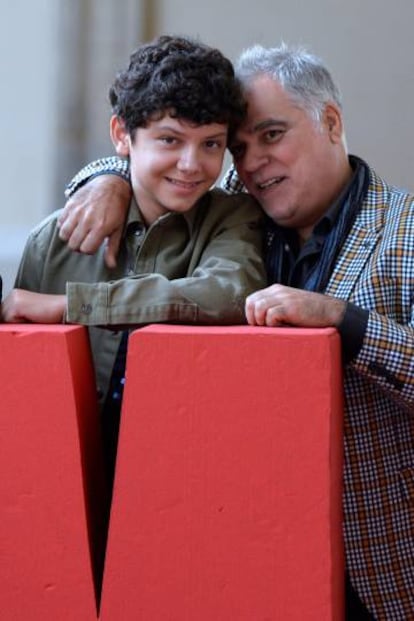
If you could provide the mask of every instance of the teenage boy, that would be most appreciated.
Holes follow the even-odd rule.
[[[217,50],[186,38],[164,36],[138,48],[131,56],[128,68],[118,74],[109,92],[113,113],[110,122],[110,133],[117,154],[129,158],[133,193],[116,266],[111,269],[104,264],[105,248],[92,256],[72,252],[60,239],[57,224],[59,212],[53,213],[31,233],[23,255],[14,289],[2,304],[2,319],[6,322],[76,323],[89,326],[99,399],[104,412],[104,431],[109,459],[113,461],[124,372],[127,332],[118,330],[155,322],[218,324],[245,324],[244,305],[245,297],[266,284],[261,252],[261,210],[248,196],[231,197],[219,190],[210,190],[220,174],[226,147],[245,114],[246,107],[230,61]]]

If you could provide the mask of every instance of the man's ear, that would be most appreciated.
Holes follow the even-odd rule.
[[[332,143],[340,143],[343,139],[343,124],[342,115],[340,110],[337,105],[332,102],[328,102],[325,106],[323,117],[323,123],[327,130],[330,139]]]
[[[125,127],[123,120],[116,115],[112,115],[110,121],[110,136],[115,148],[117,155],[125,157],[129,155],[130,149],[130,137]]]

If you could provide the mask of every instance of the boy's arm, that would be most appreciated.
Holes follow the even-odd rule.
[[[59,295],[45,294],[19,289],[13,289],[7,296],[2,304],[1,311],[2,321],[6,323],[40,323],[51,324],[62,323],[64,316],[66,305],[66,295]]]
[[[14,285],[14,289],[7,295],[1,306],[1,321],[7,323],[59,323],[63,322],[66,305],[66,295],[53,295],[41,293],[43,269],[46,261],[47,250],[49,245],[50,236],[40,236],[38,228],[29,235],[20,263]]]
[[[245,298],[254,291],[266,285],[266,279],[262,256],[262,212],[248,196],[223,197],[212,205],[207,218],[203,223],[197,235],[190,262],[181,277],[170,279],[156,268],[159,260],[161,266],[170,252],[167,246],[164,253],[158,254],[158,242],[155,254],[142,252],[140,260],[148,263],[152,272],[144,272],[108,282],[90,283],[68,282],[66,292],[68,297],[66,322],[98,326],[113,325],[120,326],[125,325],[136,326],[149,323],[230,324],[242,324],[246,322],[244,311]]]
[[[131,198],[131,189],[129,181],[129,160],[114,156],[94,161],[87,165],[71,180],[66,189],[65,194],[69,199],[65,206],[59,219],[60,235],[61,239],[67,242],[70,248],[87,254],[94,254],[102,243],[106,241],[105,256],[106,265],[111,268],[115,266],[120,241]]]

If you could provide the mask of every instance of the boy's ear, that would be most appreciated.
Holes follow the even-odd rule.
[[[117,154],[124,157],[129,155],[130,145],[130,139],[129,134],[126,129],[123,120],[117,116],[113,115],[110,120],[110,136],[115,148]]]

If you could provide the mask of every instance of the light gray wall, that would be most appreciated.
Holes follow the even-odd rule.
[[[0,21],[0,133],[2,144],[0,151],[0,168],[2,195],[0,207],[0,275],[4,277],[6,289],[14,275],[16,268],[16,260],[21,251],[28,232],[46,211],[50,201],[52,187],[49,166],[55,155],[54,137],[56,133],[56,123],[55,62],[57,5],[46,0],[37,0],[32,3],[24,0],[15,0],[11,3],[1,0]]]
[[[109,109],[106,100],[108,87],[117,68],[124,65],[132,48],[150,35],[164,32],[190,34],[219,47],[233,59],[243,47],[258,42],[269,46],[283,41],[304,44],[327,61],[342,90],[349,150],[365,158],[390,182],[414,190],[414,168],[412,111],[414,104],[414,43],[411,30],[414,19],[414,3],[410,0],[347,0],[249,0],[69,0],[0,0],[0,75],[2,90],[0,101],[0,134],[3,140],[0,161],[3,200],[0,206],[0,274],[6,277],[6,290],[10,287],[28,230],[48,212],[62,204],[63,185],[79,165],[112,149],[106,134]]]

